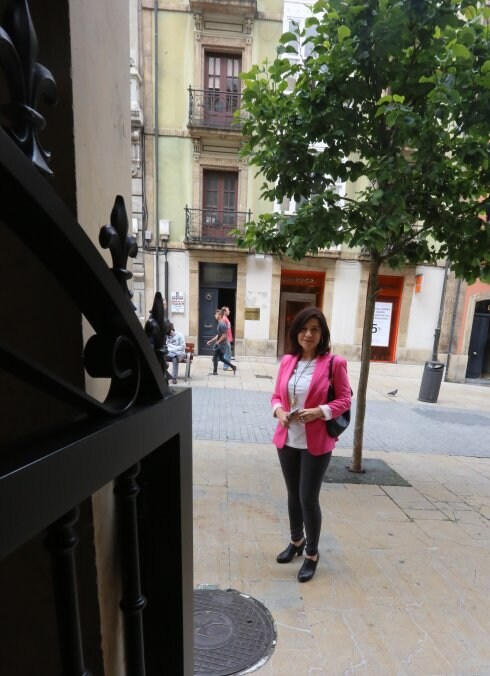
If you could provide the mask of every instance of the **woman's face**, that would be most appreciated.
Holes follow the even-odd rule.
[[[299,331],[297,340],[305,355],[310,357],[316,355],[317,348],[322,338],[322,333],[319,321],[315,318],[310,318]]]

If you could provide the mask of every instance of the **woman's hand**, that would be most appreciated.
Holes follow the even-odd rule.
[[[290,421],[288,418],[288,414],[282,407],[278,407],[275,411],[275,415],[282,427],[287,428],[289,427]]]
[[[317,419],[324,419],[323,413],[320,407],[314,407],[316,408],[302,409],[298,413],[298,419],[301,423],[305,424],[313,421]]]

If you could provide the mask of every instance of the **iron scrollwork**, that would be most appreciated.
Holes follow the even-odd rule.
[[[125,294],[131,298],[133,294],[128,288],[127,283],[133,276],[131,272],[127,270],[127,263],[128,257],[136,258],[138,252],[138,248],[136,238],[128,233],[129,228],[127,214],[123,197],[118,195],[115,201],[111,214],[110,223],[102,227],[99,236],[99,242],[102,248],[110,250],[113,263],[113,272],[117,280],[121,286]]]
[[[26,204],[25,196],[43,195],[45,211],[37,226],[47,235],[45,239],[36,238],[34,230],[18,227],[22,219],[22,209],[17,208],[7,215],[10,203],[5,204],[5,222],[45,264],[72,297],[96,332],[86,343],[83,358],[87,374],[97,378],[110,378],[110,389],[105,401],[100,402],[78,387],[67,382],[53,371],[17,352],[13,347],[0,341],[0,364],[15,375],[60,399],[66,400],[90,414],[118,415],[127,410],[138,400],[165,396],[168,390],[162,372],[154,362],[150,346],[134,314],[128,282],[132,274],[127,268],[128,257],[136,257],[138,249],[136,239],[128,233],[128,220],[123,197],[117,195],[110,217],[110,223],[102,227],[99,237],[100,246],[110,250],[113,264],[112,276],[118,284],[113,284],[106,265],[85,233],[67,211],[42,177],[31,169],[34,164],[45,176],[52,173],[47,165],[50,155],[39,143],[38,133],[45,125],[44,117],[35,109],[40,100],[52,104],[56,102],[56,83],[50,71],[38,62],[38,42],[26,0],[12,0],[4,13],[0,30],[0,67],[4,72],[11,100],[0,106],[0,113],[7,133],[32,165],[14,168],[8,158],[16,153],[0,135],[0,180],[3,186],[17,195],[17,205]],[[164,331],[155,352],[161,367],[166,335]],[[44,243],[55,238],[58,245],[57,253]]]
[[[11,101],[0,106],[0,112],[9,134],[26,155],[41,172],[47,175],[53,175],[48,165],[50,153],[43,148],[37,135],[45,126],[45,119],[36,109],[38,102],[43,99],[47,104],[52,105],[57,102],[57,87],[51,72],[37,61],[38,51],[37,37],[26,0],[18,0],[11,3],[5,12],[0,30],[0,64],[5,74],[11,97]]]
[[[137,351],[133,343],[127,336],[121,335],[115,337],[111,335],[97,334],[88,339],[84,352],[84,366],[91,377],[98,378],[106,377],[112,379],[109,393],[104,404],[115,413],[125,410],[132,406],[138,394],[140,384],[141,370]],[[136,239],[128,233],[128,219],[123,197],[118,194],[111,212],[110,223],[102,227],[99,234],[99,242],[102,248],[110,250],[113,264],[112,271],[124,294],[130,298],[133,296],[126,283],[134,276],[127,268],[128,257],[136,257],[138,250]]]

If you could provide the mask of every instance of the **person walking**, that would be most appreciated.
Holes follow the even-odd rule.
[[[223,313],[223,320],[227,327],[227,345],[225,353],[225,357],[230,363],[232,359],[232,351],[233,335],[231,327],[231,323],[229,318],[230,314],[230,309],[227,305],[222,307]],[[227,370],[230,368],[224,364],[223,366],[223,370]]]
[[[218,365],[218,361],[222,361],[224,365],[229,366],[233,371],[234,376],[237,369],[225,356],[227,341],[227,327],[223,319],[224,313],[222,309],[217,309],[215,313],[215,318],[217,322],[217,334],[207,342],[207,346],[214,343],[213,350],[213,372],[208,375],[218,375],[217,369]]]
[[[172,384],[177,384],[178,369],[179,365],[179,360],[185,358],[185,342],[183,334],[175,330],[174,325],[169,322],[166,337],[167,351],[166,359],[168,362],[172,362]]]
[[[286,549],[278,554],[277,563],[288,563],[305,552],[305,558],[298,574],[299,583],[313,579],[319,559],[318,547],[322,521],[322,515],[319,500],[320,491],[336,440],[328,435],[326,421],[339,415],[351,408],[351,393],[345,357],[335,356],[332,378],[335,391],[335,399],[326,404],[329,385],[330,348],[330,332],[325,317],[319,308],[307,307],[300,311],[292,321],[289,332],[291,354],[285,354],[281,361],[271,401],[274,415],[279,421],[273,438],[287,489],[288,507],[291,540]]]

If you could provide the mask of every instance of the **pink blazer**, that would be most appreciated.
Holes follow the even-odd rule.
[[[329,403],[334,418],[351,407],[351,391],[347,371],[347,363],[344,357],[335,354],[332,374],[336,398]],[[331,355],[318,356],[305,403],[305,408],[313,408],[321,404],[326,404],[329,385],[329,366]],[[322,419],[317,419],[305,425],[307,444],[308,451],[313,455],[320,455],[332,451],[335,446],[336,438],[330,437],[327,432],[326,421]],[[289,411],[288,384],[298,360],[298,356],[286,354],[281,361],[271,401],[272,405],[279,403],[285,411]],[[280,449],[285,446],[288,430],[278,423],[272,442]]]

